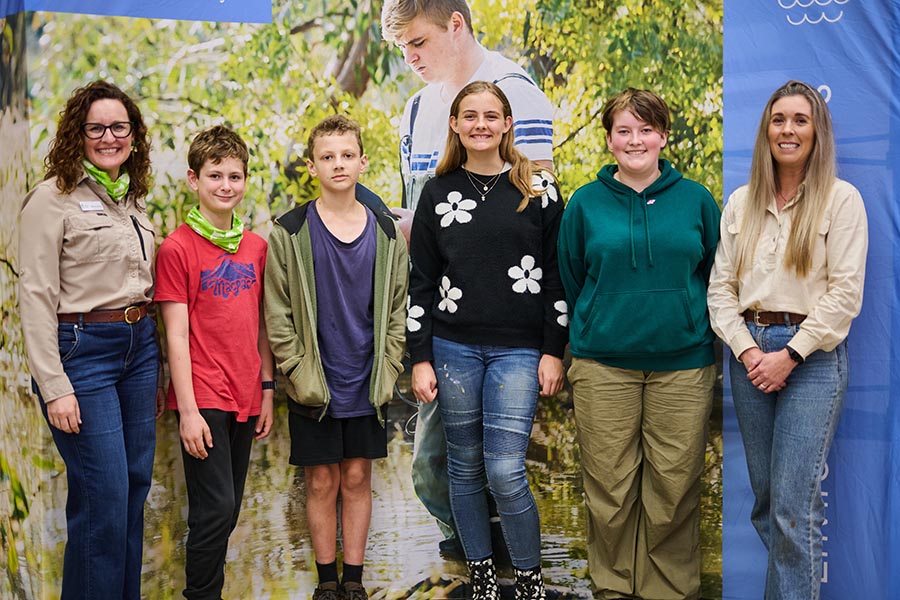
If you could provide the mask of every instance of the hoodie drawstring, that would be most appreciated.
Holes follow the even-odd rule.
[[[646,192],[642,192],[643,206],[645,225],[645,233],[647,245],[649,266],[653,268],[654,264],[652,250],[652,244],[650,232],[650,226],[649,221],[650,217],[650,213],[647,208]]]
[[[630,221],[629,225],[631,249],[631,265],[632,269],[637,269],[636,256],[634,233],[634,195],[633,191],[630,203]]]

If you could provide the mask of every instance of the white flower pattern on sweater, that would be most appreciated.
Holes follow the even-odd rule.
[[[421,327],[421,323],[417,319],[421,318],[425,313],[424,308],[417,305],[411,305],[411,297],[408,295],[407,306],[407,329],[412,332],[420,331]]]
[[[442,217],[440,222],[441,228],[447,228],[455,221],[462,224],[472,221],[472,215],[468,212],[476,208],[477,204],[474,200],[468,199],[463,199],[462,194],[458,191],[452,191],[447,194],[447,202],[443,202],[436,204],[435,209],[436,214]]]
[[[441,300],[438,305],[438,309],[450,313],[455,313],[458,308],[456,301],[461,299],[463,294],[459,288],[453,287],[448,277],[444,275],[441,280],[441,285],[439,289]]]
[[[547,208],[550,202],[557,202],[559,198],[552,176],[547,171],[541,171],[533,175],[532,180],[532,189],[540,194],[542,208]]]
[[[523,293],[528,292],[534,294],[540,293],[541,289],[540,281],[543,274],[542,268],[535,266],[536,262],[533,256],[525,254],[522,258],[519,266],[513,266],[508,269],[508,276],[515,280],[511,288],[517,293]]]
[[[559,300],[554,303],[554,308],[561,314],[557,316],[556,321],[560,326],[564,327],[568,327],[569,320],[568,313],[568,308],[567,304],[565,300]]]

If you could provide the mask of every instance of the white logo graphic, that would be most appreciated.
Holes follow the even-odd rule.
[[[824,23],[835,23],[843,17],[844,12],[841,6],[847,4],[850,0],[778,0],[779,6],[790,12],[786,17],[790,25],[799,26],[805,24],[814,25]]]
[[[416,305],[411,305],[411,297],[408,297],[407,305],[408,309],[407,324],[407,329],[411,332],[415,332],[421,330],[421,324],[417,319],[422,317],[425,313],[423,307]]]
[[[542,277],[542,269],[539,267],[535,267],[535,260],[531,255],[526,255],[522,258],[519,266],[513,266],[508,269],[508,276],[515,280],[512,286],[513,291],[517,293],[523,293],[527,292],[535,294],[540,293],[541,289],[539,281]]]
[[[456,301],[462,298],[462,293],[460,289],[452,286],[448,276],[443,276],[441,280],[441,286],[439,289],[441,300],[438,305],[438,309],[450,313],[455,313],[458,308]]]
[[[435,211],[437,215],[442,215],[440,223],[441,227],[446,228],[455,221],[462,223],[470,222],[472,218],[468,211],[472,210],[477,207],[477,203],[473,200],[469,199],[463,199],[461,193],[457,191],[452,191],[447,196],[447,202],[438,203],[435,207]]]
[[[823,97],[826,103],[830,102],[831,97],[832,93],[830,86],[826,84],[821,84],[823,85],[818,86],[817,90]]]

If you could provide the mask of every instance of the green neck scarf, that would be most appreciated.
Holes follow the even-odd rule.
[[[114,182],[108,174],[86,159],[83,159],[83,165],[85,170],[90,177],[104,188],[113,200],[118,201],[122,199],[128,192],[130,181],[130,177],[126,171],[122,170],[117,178]]]
[[[198,206],[194,206],[189,212],[186,218],[186,223],[199,235],[226,251],[233,254],[237,252],[242,238],[244,228],[243,224],[237,216],[233,214],[231,230],[222,230],[217,228],[206,219],[200,212]]]

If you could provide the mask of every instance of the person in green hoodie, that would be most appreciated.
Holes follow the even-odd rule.
[[[701,184],[685,179],[667,160],[658,158],[668,139],[670,113],[665,101],[653,92],[628,88],[609,99],[601,112],[607,142],[617,164],[603,166],[596,180],[576,190],[564,212],[558,240],[560,272],[569,308],[572,363],[568,376],[572,387],[585,490],[589,571],[596,598],[696,599],[700,592],[700,489],[715,376],[713,341],[705,295],[719,235],[720,208]]]

